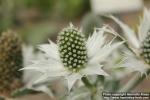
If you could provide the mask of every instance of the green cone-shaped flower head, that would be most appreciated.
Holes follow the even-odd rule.
[[[59,51],[61,59],[61,60],[63,63],[64,67],[65,67],[70,70],[74,72],[78,72],[80,69],[84,68],[87,62],[87,50],[84,36],[82,34],[80,31],[72,26],[71,26],[67,28],[66,28],[61,32],[60,33],[58,39]]]

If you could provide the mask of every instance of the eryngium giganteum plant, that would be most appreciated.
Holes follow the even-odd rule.
[[[21,87],[19,86],[23,83],[21,83],[22,73],[21,71],[17,71],[22,67],[23,61],[22,50],[20,38],[17,35],[17,34],[11,31],[5,31],[7,32],[3,32],[0,36],[0,95],[10,95],[11,91],[15,90],[16,88]]]
[[[55,79],[62,77],[67,80],[68,84],[68,86],[69,92],[74,86],[74,85],[77,81],[78,80],[82,80],[82,81],[86,87],[90,90],[92,94],[95,94],[97,88],[89,82],[87,76],[96,75],[108,76],[108,74],[103,70],[101,62],[106,61],[106,59],[111,52],[118,47],[124,42],[119,42],[113,43],[113,40],[117,37],[115,36],[111,41],[107,41],[106,43],[106,39],[107,35],[106,35],[104,30],[108,28],[107,26],[104,26],[100,29],[95,29],[92,35],[86,40],[82,32],[82,31],[77,28],[76,28],[71,24],[69,27],[65,28],[60,32],[58,36],[58,41],[56,45],[52,40],[49,44],[44,44],[40,46],[39,45],[40,50],[44,52],[45,59],[35,61],[30,65],[22,69],[27,70],[33,70],[42,73],[42,76],[35,82],[37,83],[43,81],[47,81],[50,77],[57,78]]]

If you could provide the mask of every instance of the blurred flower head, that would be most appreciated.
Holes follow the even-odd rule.
[[[10,31],[3,32],[0,36],[0,93],[8,93],[9,96],[11,94],[9,93],[15,89],[19,88],[22,84],[22,79],[21,81],[23,74],[23,73],[19,71],[17,71],[21,68],[22,68],[23,63],[22,48],[21,41],[17,34],[15,32],[8,30]]]
[[[76,28],[71,24],[70,26],[66,28],[61,31],[58,37],[58,44],[53,43],[55,42],[50,41],[49,40],[50,44],[44,44],[40,46],[39,45],[39,49],[45,53],[45,58],[41,60],[34,61],[33,64],[30,65],[22,69],[27,70],[35,70],[42,73],[43,75],[35,82],[45,81],[43,80],[48,80],[49,77],[64,77],[67,81],[69,90],[71,89],[76,81],[81,79],[83,77],[89,75],[101,75],[108,76],[108,74],[102,69],[102,65],[100,65],[100,62],[105,61],[109,54],[115,49],[123,43],[124,42],[119,42],[112,44],[112,43],[114,39],[108,43],[106,43],[106,37],[104,34],[104,30],[108,27],[104,26],[103,28],[99,29],[95,29],[93,35],[86,40],[85,39],[81,31]]]
[[[138,31],[136,35],[136,32],[127,25],[122,22],[118,19],[112,16],[111,17],[122,29],[124,33],[126,40],[127,38],[127,43],[129,47],[132,51],[133,52],[127,52],[125,56],[126,56],[126,61],[124,65],[125,66],[131,71],[138,71],[142,73],[142,74],[147,72],[145,71],[149,68],[150,60],[150,47],[149,43],[150,37],[149,33],[150,27],[150,12],[149,10],[145,8],[144,10],[143,19],[140,20],[140,25],[138,27]]]

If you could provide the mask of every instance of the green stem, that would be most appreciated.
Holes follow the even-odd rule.
[[[89,82],[89,81],[86,77],[82,77],[82,81],[89,90],[90,90],[92,95],[91,94],[91,99],[94,100],[94,95],[96,94],[96,90],[97,91],[95,86]]]
[[[98,75],[95,83],[96,86],[99,82],[103,85],[104,83],[105,77],[101,75]]]
[[[135,75],[124,87],[119,90],[121,92],[128,92],[132,90],[137,86],[139,85],[137,84],[140,84],[146,77],[146,75],[142,75],[141,77],[138,73],[138,75]],[[147,71],[147,75],[149,75],[150,73],[150,69],[148,70]]]

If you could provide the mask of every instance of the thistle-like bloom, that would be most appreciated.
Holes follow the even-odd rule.
[[[143,19],[140,21],[140,25],[138,27],[138,31],[137,33],[128,26],[116,18],[112,16],[111,17],[115,22],[119,24],[122,29],[127,40],[127,42],[130,48],[133,52],[134,53],[127,53],[126,57],[126,61],[124,65],[129,69],[131,70],[129,71],[138,71],[142,73],[142,74],[147,72],[145,71],[150,68],[149,66],[150,64],[150,35],[149,30],[150,32],[150,12],[149,10],[145,8],[144,11]]]
[[[104,42],[106,41],[106,37],[104,34],[104,30],[108,27],[104,26],[101,30],[97,29],[96,28],[92,36],[87,39],[89,40],[86,41],[81,31],[80,31],[72,25],[69,26],[61,31],[58,37],[58,43],[56,44],[50,40],[50,44],[46,44],[39,46],[40,50],[44,52],[45,54],[45,59],[38,61],[34,61],[30,66],[23,68],[26,69],[30,69],[38,71],[44,74],[35,82],[38,82],[48,80],[49,77],[64,77],[67,81],[69,90],[70,90],[76,81],[88,75],[101,75],[108,76],[108,74],[102,69],[102,65],[100,65],[100,62],[105,61],[107,56],[111,53],[111,51],[119,46],[124,42],[120,42],[112,44],[112,43],[114,39],[108,43]]]

